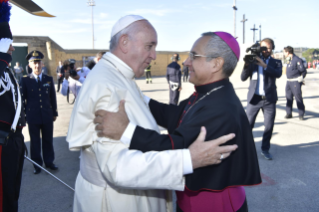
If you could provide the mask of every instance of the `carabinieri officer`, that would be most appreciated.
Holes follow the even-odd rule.
[[[23,166],[24,162],[24,155],[25,149],[24,138],[22,133],[22,129],[25,125],[25,117],[18,83],[12,71],[7,67],[12,60],[12,53],[15,49],[12,45],[12,35],[9,24],[9,20],[11,7],[7,2],[2,2],[0,5],[0,211],[7,212],[18,212],[18,201],[20,193]]]
[[[300,120],[304,120],[305,108],[303,101],[301,88],[303,83],[303,79],[304,79],[307,73],[307,71],[303,64],[303,61],[298,57],[294,54],[294,49],[290,46],[288,46],[284,48],[284,54],[287,59],[288,57],[290,62],[287,64],[286,75],[287,73],[286,95],[287,102],[286,105],[286,114],[285,118],[292,118],[292,113],[293,97],[295,97],[297,104],[297,105],[299,112],[299,118]]]
[[[44,161],[45,166],[52,170],[56,170],[59,168],[53,163],[54,159],[53,136],[53,123],[56,119],[58,115],[57,109],[56,94],[54,86],[53,78],[47,75],[42,74],[41,60],[45,57],[40,51],[32,51],[25,57],[29,61],[29,65],[32,69],[32,73],[21,80],[21,89],[25,107],[26,118],[28,125],[31,142],[30,146],[31,152],[31,159],[33,160],[42,166]],[[39,174],[42,170],[35,166],[34,174]],[[42,135],[42,143],[43,161],[41,154],[41,144],[40,131]]]

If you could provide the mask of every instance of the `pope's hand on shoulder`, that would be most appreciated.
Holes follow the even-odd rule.
[[[211,165],[219,164],[220,163],[224,160],[231,155],[231,153],[237,149],[238,147],[236,144],[232,145],[228,145],[220,146],[231,140],[235,137],[235,133],[231,133],[227,135],[225,135],[213,140],[205,141],[206,133],[206,129],[205,127],[201,127],[201,129],[200,133],[197,138],[189,147],[189,149],[191,156],[193,168],[194,169]]]
[[[100,110],[96,111],[95,116],[94,123],[97,124],[95,128],[98,132],[98,136],[101,137],[107,137],[116,140],[120,140],[121,137],[129,123],[129,120],[124,107],[125,102],[123,99],[120,103],[118,112],[112,113],[114,112],[109,112],[104,110]]]

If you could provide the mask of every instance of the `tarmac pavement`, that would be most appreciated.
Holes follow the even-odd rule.
[[[294,101],[293,119],[284,119],[286,102],[285,95],[286,75],[277,80],[277,88],[279,99],[277,103],[277,111],[270,151],[275,160],[268,161],[260,153],[261,141],[264,127],[262,111],[258,115],[253,133],[255,140],[263,183],[257,186],[246,187],[247,200],[250,212],[314,212],[319,211],[319,193],[318,188],[319,164],[319,70],[309,69],[305,81],[306,85],[302,89],[306,110],[304,122],[298,119],[298,111]],[[43,171],[37,175],[33,175],[33,167],[31,163],[25,160],[19,204],[19,212],[72,212],[73,191],[61,184]],[[59,116],[54,124],[54,134],[55,164],[59,167],[58,171],[50,171],[73,188],[79,168],[79,152],[72,152],[68,150],[68,145],[65,139],[67,133],[69,120],[73,106],[68,104],[65,97],[58,93],[57,96]],[[150,97],[167,104],[169,94],[168,85],[164,77],[153,77],[153,84],[146,84],[145,79],[136,79],[137,83],[143,92]],[[249,80],[243,83],[240,79],[240,74],[237,70],[230,79],[244,107],[246,108]],[[185,99],[195,91],[192,84],[185,82],[181,94],[181,100]],[[28,149],[30,141],[27,126],[23,131]]]

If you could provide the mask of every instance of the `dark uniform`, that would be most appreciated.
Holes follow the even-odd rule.
[[[180,91],[179,90],[181,86],[181,69],[180,65],[176,62],[173,62],[169,64],[167,68],[167,72],[166,77],[169,84],[170,92],[170,97],[169,104],[172,104],[177,105],[178,103]]]
[[[38,76],[33,73],[22,78],[21,82],[22,92],[25,108],[26,115],[26,119],[28,124],[30,137],[31,141],[30,145],[31,147],[31,159],[37,163],[42,166],[44,160],[44,162],[46,167],[56,170],[58,168],[53,164],[54,159],[53,138],[53,122],[54,117],[58,116],[57,108],[56,95],[56,91],[55,93],[53,78],[44,74],[41,74]],[[33,51],[27,55],[27,60],[31,61],[38,60],[42,60],[43,56],[41,52],[37,51]],[[34,173],[36,174],[40,173],[41,170],[34,165],[35,169]],[[42,135],[42,145],[43,161],[41,155],[41,144],[40,131]]]
[[[298,81],[298,77],[303,76],[301,77],[305,78],[307,71],[303,64],[303,63],[302,59],[301,59],[295,55],[294,54],[291,60],[287,66],[286,72],[287,76],[286,93],[286,97],[287,101],[286,106],[286,110],[287,116],[285,117],[290,117],[292,114],[293,97],[295,97],[297,104],[300,119],[304,119],[303,118],[305,111],[305,107],[303,101],[301,87],[303,83]]]
[[[22,132],[22,129],[25,125],[25,115],[23,110],[23,106],[20,93],[19,92],[19,86],[11,70],[7,68],[12,59],[11,55],[6,53],[0,52],[0,144],[0,211],[10,212],[18,211],[18,202],[20,190],[25,148],[24,139]],[[12,37],[8,22],[0,22],[0,38],[8,38],[12,39]],[[14,121],[16,117],[17,122]]]

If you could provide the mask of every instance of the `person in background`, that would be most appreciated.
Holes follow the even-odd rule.
[[[62,65],[62,61],[59,61],[59,65],[58,65],[56,70],[57,74],[57,81],[58,81],[57,85],[58,83],[57,88],[57,92],[61,91],[60,90],[60,85],[63,81],[64,77],[64,70]]]
[[[146,83],[149,84],[147,83],[152,83],[151,70],[151,65],[150,65],[145,69],[146,79]]]
[[[19,62],[16,62],[16,66],[14,66],[14,70],[16,78],[17,78],[17,79],[19,83],[22,77],[23,77],[23,73],[24,71],[22,67]]]
[[[56,95],[53,78],[42,73],[42,65],[41,61],[45,55],[38,51],[32,51],[25,57],[29,62],[29,66],[32,68],[33,72],[28,76],[23,77],[21,81],[21,87],[22,95],[30,137],[31,159],[42,166],[44,161],[45,166],[52,170],[56,170],[59,168],[53,163],[55,158],[53,143],[53,130],[54,126],[53,122],[56,121],[58,115],[57,106]],[[42,170],[34,165],[34,174],[39,174]],[[42,142],[40,141],[42,136]],[[43,158],[41,155],[42,152]]]
[[[292,112],[293,98],[295,98],[299,112],[299,118],[300,120],[304,120],[305,108],[305,104],[304,106],[302,95],[302,90],[301,90],[303,83],[304,85],[303,81],[307,74],[307,71],[303,64],[303,61],[299,57],[294,54],[294,49],[290,46],[288,46],[284,48],[284,54],[286,58],[287,58],[289,62],[287,65],[286,73],[287,77],[287,82],[285,90],[286,94],[286,114],[285,118],[287,119],[292,118]]]
[[[180,54],[174,54],[172,58],[172,61],[174,61],[167,66],[167,71],[166,75],[167,81],[169,85],[169,91],[170,89],[169,98],[169,103],[175,105],[177,105],[178,104],[180,92],[182,88],[181,83],[181,68],[179,64],[177,62],[180,60],[179,55]]]
[[[187,82],[188,81],[189,73],[189,69],[185,64],[184,66],[184,62],[182,63],[183,67],[183,71],[182,69],[183,75],[183,82]]]
[[[269,152],[270,148],[270,142],[272,135],[275,120],[276,112],[276,103],[278,99],[276,85],[276,79],[281,77],[282,73],[282,64],[280,60],[274,59],[270,56],[272,52],[275,47],[274,41],[270,38],[266,38],[261,41],[260,45],[267,48],[267,50],[262,51],[261,55],[256,57],[256,61],[245,61],[245,64],[241,74],[241,80],[245,81],[250,77],[250,81],[249,90],[247,96],[247,105],[246,112],[250,124],[252,129],[254,128],[256,118],[261,108],[263,112],[264,118],[264,123],[265,127],[262,140],[261,150],[261,154],[268,160],[272,160],[273,158]]]
[[[42,61],[41,60],[42,66],[42,73],[48,75],[48,71],[47,67],[46,67],[44,62]]]

